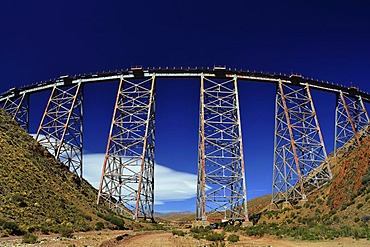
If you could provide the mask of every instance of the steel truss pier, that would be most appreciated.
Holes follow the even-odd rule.
[[[153,220],[154,188],[154,176],[155,85],[158,78],[184,78],[201,79],[200,102],[200,124],[199,131],[196,218],[200,220],[221,218],[229,220],[248,220],[243,150],[238,97],[238,82],[262,82],[277,85],[276,104],[272,199],[274,203],[304,199],[310,193],[331,179],[331,172],[327,161],[325,147],[310,91],[317,90],[337,95],[337,102],[335,124],[335,149],[360,144],[362,136],[368,133],[369,118],[364,103],[370,103],[370,94],[356,88],[305,78],[299,75],[285,75],[233,69],[217,66],[210,68],[184,68],[147,68],[137,67],[129,69],[70,76],[66,75],[56,79],[10,89],[0,95],[0,104],[24,129],[28,130],[29,120],[29,98],[43,91],[52,91],[37,132],[37,140],[47,148],[49,152],[66,165],[74,173],[82,178],[83,85],[116,81],[120,81],[104,161],[97,202],[107,201],[111,208],[121,212],[128,212],[134,219],[143,218]]]
[[[207,78],[202,75],[201,80],[200,111],[200,125],[199,138],[198,161],[198,174],[196,216],[197,220],[205,220],[209,218],[222,216],[225,220],[248,220],[247,208],[246,187],[240,117],[239,106],[237,82],[236,76],[228,80],[219,80]]]
[[[19,125],[20,126],[28,132],[29,130],[29,94],[23,94],[16,97],[7,97],[5,101],[2,106],[5,110]]]
[[[326,183],[331,179],[331,173],[329,165],[326,160],[327,156],[322,135],[310,92],[309,85],[301,86],[295,86],[285,83],[279,82],[277,86],[275,120],[275,133],[274,156],[273,179],[273,189],[272,202],[288,201],[306,199],[306,195]]]
[[[107,148],[102,173],[98,197],[98,203],[102,198],[108,201],[110,207],[121,213],[124,211],[132,215],[134,219],[142,218],[154,220],[153,212],[154,198],[154,149],[155,141],[154,137],[155,123],[155,75],[150,78],[141,80],[129,80],[121,78],[118,91]]]
[[[73,86],[65,87],[55,86],[52,91],[43,116],[35,139],[42,145],[46,147],[48,151],[69,168],[74,173],[80,177],[82,177],[82,148],[83,106],[83,92],[81,82]]]
[[[354,137],[354,143],[359,146],[361,142],[361,135],[368,134],[366,128],[369,124],[369,117],[365,107],[361,96],[356,95],[350,96],[344,95],[342,91],[337,94],[337,99],[335,123],[335,142],[334,151],[336,156],[337,148],[340,148],[351,139]]]

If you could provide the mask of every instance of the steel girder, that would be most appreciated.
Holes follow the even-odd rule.
[[[49,152],[64,164],[74,173],[81,178],[82,176],[82,164],[83,134],[82,130],[83,126],[83,89],[81,83],[77,83],[79,84],[68,87],[55,86],[52,91],[43,116],[35,139],[42,145],[46,147]]]
[[[337,96],[336,114],[335,125],[335,136],[334,151],[336,156],[337,149],[341,147],[351,139],[354,137],[355,144],[360,145],[360,136],[364,134],[365,127],[369,125],[369,118],[366,109],[362,100],[361,96],[347,96],[340,92]]]
[[[155,141],[154,137],[155,125],[155,76],[148,79],[131,81],[121,78],[116,100],[107,148],[101,178],[98,197],[98,204],[101,199],[105,199],[109,202],[109,206],[119,212],[125,211],[132,215],[134,219],[142,218],[154,220],[154,212],[153,208],[154,202],[154,151]]]
[[[222,217],[229,220],[244,220],[248,221],[246,189],[242,140],[238,94],[237,81],[236,76],[230,80],[217,81],[206,78],[202,74],[201,79],[200,108],[200,125],[199,138],[198,161],[198,175],[197,192],[196,215],[197,220],[207,220],[207,218],[213,218]]]
[[[304,87],[290,85],[280,82],[277,87],[275,117],[274,163],[273,174],[273,181],[272,202],[277,203],[281,201],[289,201],[302,199],[306,199],[306,195],[328,182],[332,177],[329,165],[326,160],[327,156],[321,131],[308,84]]]
[[[2,106],[9,115],[24,129],[28,132],[29,130],[29,95],[27,94],[23,94],[16,97],[7,97],[4,104]]]

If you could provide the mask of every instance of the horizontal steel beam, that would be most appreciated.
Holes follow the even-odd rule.
[[[16,95],[37,93],[38,92],[51,89],[56,86],[70,85],[80,83],[85,84],[89,83],[113,81],[118,80],[121,78],[128,79],[135,79],[150,78],[154,76],[157,78],[200,78],[202,74],[207,77],[216,78],[232,78],[235,76],[240,81],[251,81],[277,83],[280,81],[284,83],[289,83],[303,86],[308,84],[312,90],[313,89],[335,93],[343,92],[345,95],[354,96],[361,96],[364,101],[370,103],[370,94],[353,87],[348,87],[341,85],[305,78],[299,75],[276,74],[251,71],[235,70],[223,68],[188,68],[171,68],[165,67],[167,68],[149,68],[145,69],[137,68],[123,70],[71,76],[67,75],[45,82],[10,89],[6,92],[0,95],[0,102],[4,101],[8,98],[16,97]]]

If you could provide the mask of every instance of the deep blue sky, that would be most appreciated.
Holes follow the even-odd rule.
[[[204,1],[13,1],[7,0],[0,3],[0,93],[12,87],[45,80],[65,74],[75,74],[115,69],[128,68],[132,65],[155,66],[201,66],[226,65],[233,68],[289,73],[293,71],[306,76],[347,85],[351,83],[370,93],[369,75],[370,55],[370,1]],[[157,91],[157,143],[156,162],[173,169],[196,174],[198,129],[199,85],[197,80],[159,80]],[[250,198],[271,192],[272,162],[273,158],[274,96],[275,88],[272,84],[242,83],[240,89],[243,134],[244,138],[248,193]],[[85,123],[85,149],[92,153],[104,153],[116,92],[117,82],[86,86]],[[317,92],[313,93],[328,152],[333,150],[335,96]],[[35,132],[48,95],[45,93],[31,99],[31,131]],[[158,206],[160,210],[185,209],[193,210],[195,201],[189,201]]]

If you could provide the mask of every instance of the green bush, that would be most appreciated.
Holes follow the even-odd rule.
[[[111,217],[109,221],[113,224],[117,226],[118,228],[122,230],[123,228],[124,230],[124,220],[121,218],[119,218],[115,216],[111,216]]]
[[[26,233],[26,234],[22,236],[22,243],[26,243],[33,244],[37,242],[37,238],[38,238],[37,236],[31,233]]]
[[[223,234],[215,233],[211,233],[206,236],[206,240],[213,241],[223,241],[225,237],[225,235]]]
[[[229,242],[234,242],[232,243],[237,242],[239,241],[239,236],[237,235],[231,234],[233,235],[229,235],[227,239]]]
[[[368,183],[369,181],[370,183],[370,175],[365,175],[362,179],[362,184],[364,185]]]
[[[7,222],[3,222],[2,227],[5,231],[6,229],[10,230],[10,234],[13,235],[21,235],[21,231],[20,231],[19,227],[16,222],[12,221],[5,221]]]
[[[369,221],[370,221],[370,215],[366,215],[364,216],[363,216],[361,220],[366,223]]]
[[[73,236],[73,232],[72,228],[66,226],[62,226],[61,228],[60,226],[59,233],[61,237],[69,238],[72,238]]]
[[[241,228],[238,226],[230,225],[226,225],[228,226],[225,226],[224,231],[227,232],[236,232]]]
[[[198,227],[192,227],[190,230],[190,232],[193,237],[194,238],[199,240],[200,239],[205,239],[207,235],[212,233],[212,231],[210,227],[205,227],[202,226]]]
[[[184,236],[186,235],[186,233],[180,230],[173,230],[172,233],[173,235]]]
[[[92,221],[92,217],[89,215],[84,215],[84,218],[89,221]]]
[[[100,222],[96,222],[95,226],[95,230],[101,230],[105,228],[105,227],[104,223],[99,221]]]
[[[357,209],[361,209],[359,208],[363,207],[363,203],[359,203],[357,206]]]
[[[102,218],[117,226],[119,229],[123,230],[124,228],[124,221],[123,219],[112,214],[106,215],[104,215],[100,213],[96,214],[101,218]]]
[[[190,230],[190,232],[195,233],[208,233],[212,230],[211,229],[210,227],[205,227],[205,228],[201,226],[199,227],[192,227]]]

